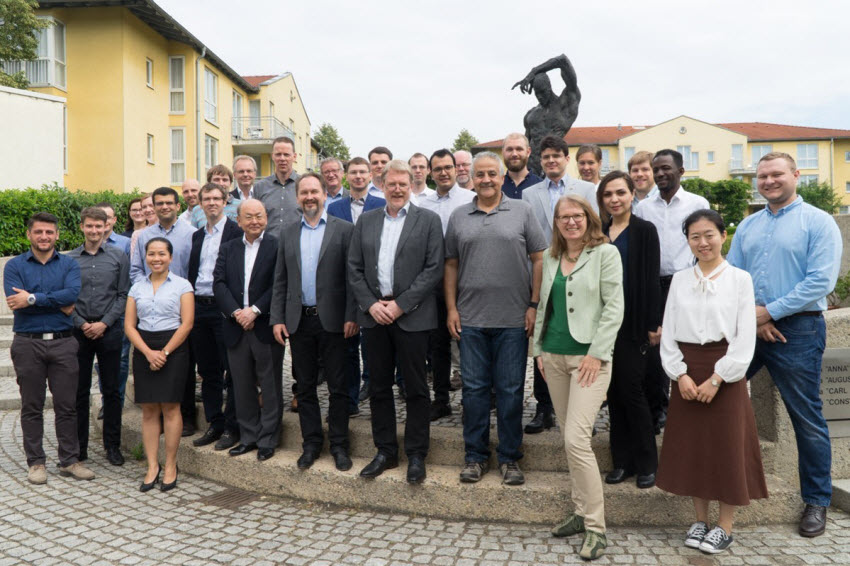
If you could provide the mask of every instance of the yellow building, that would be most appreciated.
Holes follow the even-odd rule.
[[[147,192],[159,186],[179,187],[186,178],[205,179],[206,169],[218,163],[230,165],[235,154],[251,154],[258,162],[261,176],[273,171],[269,158],[272,138],[283,135],[293,138],[299,156],[295,169],[302,173],[313,156],[310,122],[292,74],[242,77],[151,0],[90,0],[62,1],[46,0],[39,2],[38,16],[54,24],[40,33],[37,61],[1,63],[7,72],[25,71],[34,91],[67,98],[65,132],[67,157],[63,184],[72,189],[130,191],[136,188]]]
[[[573,127],[565,138],[570,147],[571,160],[568,172],[572,176],[578,176],[574,157],[580,145],[593,143],[599,146],[603,154],[602,174],[614,169],[625,170],[630,156],[639,151],[655,151],[665,148],[675,149],[683,154],[685,171],[683,178],[701,178],[712,181],[734,178],[741,179],[753,184],[753,202],[763,202],[754,185],[755,169],[760,157],[772,151],[782,151],[794,157],[801,172],[800,183],[817,182],[828,182],[842,199],[841,213],[850,212],[850,130],[827,129],[754,122],[710,124],[687,116],[680,116],[653,126]],[[473,152],[486,149],[501,152],[501,139],[475,146]]]

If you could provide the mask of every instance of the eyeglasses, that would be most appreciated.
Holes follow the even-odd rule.
[[[563,224],[569,224],[571,220],[576,224],[582,223],[586,217],[586,214],[582,213],[581,214],[571,215],[566,215],[558,216],[557,220]]]
[[[334,168],[336,169],[325,169],[322,173],[323,175],[338,174],[342,171],[338,168]]]
[[[173,206],[177,206],[176,202],[163,201],[159,201],[155,203],[154,202],[154,207],[163,207],[167,206],[171,207]]]
[[[455,167],[454,165],[448,165],[446,166],[433,168],[432,171],[434,173],[439,174],[443,172],[448,172],[456,168]]]

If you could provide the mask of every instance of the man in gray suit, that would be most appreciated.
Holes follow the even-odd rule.
[[[281,228],[284,224],[297,219],[300,214],[295,193],[295,183],[299,176],[293,170],[293,166],[297,159],[293,139],[284,136],[274,139],[271,157],[276,169],[273,174],[258,181],[254,187],[254,197],[262,202],[266,208],[268,219],[267,230],[278,237]]]
[[[425,361],[430,330],[437,326],[436,287],[442,278],[444,254],[441,222],[437,213],[409,204],[413,174],[408,164],[400,159],[388,162],[382,173],[382,186],[386,201],[386,207],[362,213],[354,229],[348,261],[348,278],[356,301],[357,322],[364,328],[371,385],[372,437],[379,453],[361,472],[362,477],[373,478],[398,465],[398,446],[396,434],[396,419],[392,388],[396,359],[406,382],[407,419],[405,429],[405,451],[408,459],[407,482],[419,483],[425,479],[425,459],[429,445],[430,399],[425,372]]]
[[[551,242],[554,208],[558,199],[568,193],[576,193],[586,198],[594,209],[598,211],[594,185],[585,181],[571,178],[565,171],[569,162],[569,148],[564,140],[556,136],[546,136],[541,142],[540,151],[542,168],[546,178],[541,182],[522,191],[522,200],[531,205],[535,216],[542,228],[547,244]],[[554,427],[554,410],[547,386],[536,364],[532,364],[534,368],[533,393],[537,404],[534,418],[524,428],[525,434],[535,434]]]
[[[330,451],[338,469],[344,471],[351,468],[352,463],[348,455],[348,396],[345,375],[346,339],[360,331],[354,320],[354,305],[346,283],[347,258],[353,225],[327,214],[324,207],[327,195],[322,177],[312,172],[300,177],[296,184],[298,203],[304,213],[301,221],[288,224],[281,230],[271,306],[271,321],[275,338],[281,345],[289,338],[294,372],[297,376],[296,386],[303,451],[297,463],[299,469],[309,469],[321,452],[323,441],[321,417],[317,394],[319,366],[318,359],[322,359],[330,394],[328,419]]]

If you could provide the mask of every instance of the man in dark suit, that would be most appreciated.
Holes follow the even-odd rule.
[[[330,451],[339,470],[346,471],[353,465],[349,457],[347,384],[345,380],[345,339],[359,332],[355,319],[353,302],[346,280],[347,257],[353,226],[337,218],[329,217],[324,209],[327,193],[322,177],[314,173],[306,173],[296,183],[297,201],[303,212],[301,221],[288,224],[282,229],[275,274],[271,308],[271,322],[276,340],[282,345],[289,339],[294,373],[298,376],[296,387],[302,436],[303,453],[297,463],[299,469],[309,469],[320,454],[323,441],[321,417],[317,393],[319,366],[318,361],[321,357],[330,395],[328,418]]]
[[[322,160],[320,164],[320,170],[326,189],[327,199],[326,206],[343,198],[349,196],[349,190],[344,187],[342,183],[344,174],[344,170],[342,161],[335,157],[329,157]]]
[[[195,320],[190,336],[190,342],[202,381],[202,398],[205,416],[210,428],[201,436],[193,441],[193,446],[200,447],[216,442],[215,448],[219,450],[230,448],[238,441],[239,433],[232,401],[232,381],[228,379],[228,406],[226,412],[222,411],[224,384],[224,374],[227,368],[226,352],[222,336],[222,320],[214,295],[214,270],[221,245],[242,236],[242,229],[223,214],[228,195],[226,187],[209,183],[200,188],[200,203],[206,217],[206,225],[192,234],[192,245],[189,260],[188,279],[195,289]],[[194,374],[185,394],[194,402]],[[214,346],[215,352],[209,351]]]
[[[240,443],[229,451],[230,456],[238,456],[257,449],[257,459],[263,461],[272,457],[278,443],[282,412],[282,372],[283,348],[275,342],[269,320],[278,241],[272,234],[265,233],[267,218],[264,206],[256,198],[241,202],[237,217],[238,224],[244,231],[244,238],[231,240],[221,246],[214,273],[214,289],[218,308],[225,317],[222,334],[231,368],[236,417],[239,425]],[[257,384],[262,392],[262,408],[258,401]]]
[[[385,206],[385,199],[368,194],[368,189],[371,178],[368,161],[361,157],[355,157],[349,161],[346,177],[349,184],[349,193],[338,200],[327,204],[327,214],[355,224],[362,213]]]
[[[392,393],[393,376],[397,359],[406,381],[407,420],[405,430],[405,449],[408,459],[407,481],[414,484],[423,481],[426,475],[424,461],[429,447],[430,397],[425,374],[425,361],[430,330],[437,326],[435,290],[443,275],[443,238],[440,218],[436,213],[411,205],[409,201],[413,176],[408,163],[393,159],[382,172],[382,186],[387,203],[385,208],[364,213],[355,226],[348,261],[348,275],[357,305],[357,321],[365,330],[371,386],[372,433],[379,454],[361,472],[362,477],[373,478],[398,465],[395,408]]]

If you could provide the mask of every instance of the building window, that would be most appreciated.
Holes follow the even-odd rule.
[[[628,166],[628,161],[634,156],[635,152],[635,147],[626,147],[624,148],[622,169],[626,170]]]
[[[845,151],[844,156],[845,163],[846,162],[850,162],[850,151]]]
[[[205,168],[208,169],[214,165],[218,164],[218,140],[208,135],[205,135]]]
[[[601,171],[606,172],[610,172],[611,168],[610,163],[610,149],[601,149],[602,156],[601,167]],[[309,146],[309,137],[307,143]]]
[[[63,106],[63,169],[64,173],[68,173],[68,125],[67,106]]]
[[[677,146],[677,151],[682,154],[684,167],[687,170],[695,171],[699,169],[699,156],[698,152],[691,152],[691,146]]]
[[[146,58],[146,84],[149,88],[153,88],[153,62],[150,58]]]
[[[845,191],[846,193],[850,193],[850,182],[846,182]]]
[[[773,150],[772,144],[757,144],[751,146],[752,164],[753,167],[757,167],[759,160],[765,155],[772,152]]]
[[[803,187],[809,185],[818,183],[818,174],[812,175],[800,175],[798,180],[797,187]]]
[[[232,133],[233,137],[238,137],[238,135],[242,130],[242,123],[244,99],[242,95],[234,90],[232,94],[232,118],[233,122],[232,127]]]
[[[48,21],[53,25],[39,30],[35,34],[38,41],[35,60],[29,61],[0,61],[0,67],[5,73],[12,74],[23,72],[31,87],[44,87],[51,86],[66,89],[65,27],[63,23],[51,17],[40,18]]]
[[[153,165],[154,161],[154,136],[151,134],[147,134],[147,162]]]
[[[185,161],[185,128],[170,128],[170,185],[177,185],[182,184],[186,178]]]
[[[817,144],[797,144],[797,162],[798,168],[805,169],[814,169],[818,168],[818,157]]]
[[[707,154],[707,163],[712,164],[715,162],[715,152],[713,151],[708,151]]]
[[[732,144],[731,148],[730,169],[739,169],[743,168],[743,144]]]
[[[170,102],[170,112],[180,114],[185,112],[185,58],[181,56],[169,57],[169,80]]]
[[[207,68],[205,68],[205,104],[204,113],[205,119],[213,123],[217,123],[217,100],[218,80],[217,75]]]

